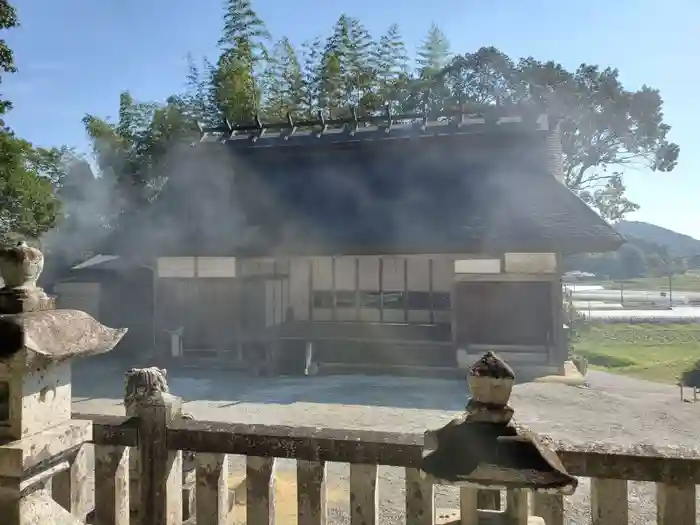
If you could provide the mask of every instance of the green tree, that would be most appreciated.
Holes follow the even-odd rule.
[[[0,213],[0,241],[5,242],[13,234],[23,237],[36,238],[54,226],[60,209],[60,204],[54,194],[54,188],[49,178],[36,171],[36,166],[32,164],[36,156],[36,151],[30,143],[17,137],[11,130],[6,128],[0,131]]]
[[[263,108],[262,112],[266,119],[278,120],[283,119],[288,112],[297,112],[304,102],[304,85],[302,68],[296,50],[287,38],[283,38],[273,46],[262,78],[263,96],[262,104]]]
[[[680,148],[668,140],[669,127],[663,120],[663,102],[657,90],[645,86],[633,92],[620,84],[618,70],[583,64],[572,72],[554,61],[541,61],[531,57],[515,60],[494,47],[482,47],[474,52],[452,57],[448,37],[433,23],[415,55],[416,70],[410,72],[405,49],[398,26],[392,25],[376,43],[359,20],[346,14],[340,15],[326,39],[317,38],[305,44],[298,56],[288,40],[282,38],[269,54],[265,48],[269,35],[249,0],[228,0],[219,60],[207,73],[191,69],[189,97],[182,98],[185,114],[209,114],[214,122],[222,114],[234,121],[250,121],[261,108],[266,118],[282,118],[288,109],[312,117],[320,108],[334,117],[347,116],[350,106],[359,107],[360,114],[377,113],[388,101],[397,112],[428,111],[432,119],[459,108],[467,112],[487,112],[493,109],[531,114],[546,113],[558,123],[562,136],[566,184],[608,220],[617,221],[638,207],[627,198],[624,175],[627,170],[644,167],[663,172],[674,170]]]
[[[320,36],[302,43],[301,54],[302,88],[301,105],[300,109],[303,116],[307,117],[311,117],[315,111],[321,107],[321,76],[323,55],[322,48],[323,44]]]
[[[216,125],[220,124],[221,116],[216,102],[215,95],[212,85],[215,73],[215,67],[208,59],[204,58],[202,66],[197,65],[193,57],[189,54],[187,58],[188,66],[188,71],[185,92],[179,97],[185,114],[188,118],[206,125]]]
[[[626,279],[646,276],[648,269],[645,253],[638,247],[631,244],[626,244],[617,251],[618,269],[616,278]]]
[[[345,110],[343,82],[342,58],[338,53],[327,50],[324,54],[322,62],[322,68],[319,77],[319,107],[326,110],[331,117],[339,117]]]
[[[446,36],[443,32],[436,24],[432,24],[424,41],[422,42],[417,51],[416,63],[418,64],[420,76],[426,77],[436,73],[446,66],[450,57],[450,43]]]
[[[194,125],[191,119],[187,117],[186,107],[180,99],[172,98],[164,105],[138,102],[127,92],[120,94],[119,116],[116,123],[88,114],[82,119],[87,132],[92,141],[93,151],[101,176],[114,181],[116,189],[115,194],[121,212],[136,208],[152,200],[162,187],[169,172],[171,159],[168,154],[177,143],[191,141],[194,137]]]
[[[212,79],[213,96],[221,113],[231,121],[250,121],[259,108],[260,95],[256,76],[261,65],[268,55],[266,44],[270,37],[265,25],[253,8],[250,0],[226,0],[223,31],[218,43],[221,52]]]
[[[61,206],[54,195],[53,182],[57,182],[60,177],[56,163],[58,156],[57,150],[49,149],[35,148],[28,142],[18,137],[4,122],[0,120],[0,242],[6,242],[14,236],[36,238],[54,226]],[[0,0],[0,32],[18,27],[18,22],[15,10],[11,4],[5,0]],[[2,73],[12,73],[16,71],[13,53],[3,37],[0,41],[0,82]],[[0,117],[12,108],[11,101],[2,99],[0,103]]]
[[[482,48],[474,53],[457,57],[436,76],[444,79],[451,92],[453,106],[456,100],[482,110],[499,104],[530,112],[546,112],[552,117],[560,119],[563,147],[566,184],[610,220],[617,220],[638,207],[626,198],[623,177],[625,169],[645,167],[661,172],[672,171],[677,161],[680,147],[666,140],[670,127],[663,122],[662,101],[658,91],[645,86],[636,91],[626,90],[620,83],[618,70],[583,64],[572,73],[556,62],[541,62],[531,57],[522,59],[515,63],[496,48]]]
[[[14,7],[6,0],[0,0],[0,30],[4,31],[15,28],[19,25]],[[0,72],[5,73],[12,73],[16,72],[16,67],[14,61],[14,54],[7,44],[4,38],[0,40]],[[12,106],[10,101],[0,99],[0,115],[4,115]]]
[[[346,60],[346,76],[345,80],[346,102],[347,106],[359,108],[362,113],[370,113],[378,108],[378,100],[376,96],[376,77],[377,73],[373,61],[373,51],[376,45],[369,32],[357,18],[350,17],[346,20],[348,25],[347,38],[343,43],[345,48],[343,53]]]
[[[407,76],[410,72],[408,55],[405,44],[398,25],[393,23],[384,35],[382,35],[374,49],[373,61],[377,79],[377,90],[379,99],[387,104],[400,98],[398,93],[401,88],[401,80]]]
[[[373,67],[373,42],[369,33],[357,19],[344,14],[339,17],[326,41],[318,75],[321,89],[321,105],[335,117],[348,115],[351,107],[358,107],[362,113],[369,113],[376,109],[377,101],[375,86],[376,71]]]

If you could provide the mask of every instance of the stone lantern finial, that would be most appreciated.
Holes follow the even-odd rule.
[[[44,267],[44,256],[41,251],[28,245],[25,241],[20,241],[13,247],[0,250],[0,275],[4,282],[4,287],[0,291],[0,314],[14,314],[33,311],[54,309],[54,303],[37,284],[39,278]]]
[[[485,489],[519,489],[552,491],[564,494],[571,494],[577,486],[577,480],[566,472],[556,454],[550,449],[532,432],[514,424],[511,420],[514,412],[508,403],[515,379],[512,369],[494,353],[488,352],[469,368],[468,379],[471,395],[464,416],[451,421],[442,428],[425,433],[425,453],[421,467],[426,476],[438,484],[468,486]]]
[[[493,352],[489,351],[473,364],[468,370],[468,381],[471,397],[466,407],[467,417],[470,421],[492,422],[505,424],[509,422],[513,414],[513,409],[507,406],[515,380],[515,376],[513,370]]]

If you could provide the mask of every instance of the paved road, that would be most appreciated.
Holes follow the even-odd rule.
[[[186,409],[200,419],[254,423],[385,430],[422,433],[426,428],[437,428],[462,411],[468,394],[465,382],[411,378],[348,376],[259,379],[217,372],[171,372],[169,379],[171,390],[186,401]],[[598,372],[590,372],[590,388],[584,389],[555,384],[526,384],[515,386],[513,401],[517,420],[532,427],[536,431],[574,442],[602,441],[619,444],[682,445],[696,449],[700,426],[697,405],[679,403],[677,388]],[[123,371],[129,367],[112,364],[83,363],[75,369],[74,407],[76,411],[122,414]],[[403,490],[403,475],[400,469],[386,467],[380,470],[381,505],[384,521],[391,524],[402,522]],[[332,464],[329,469],[332,522],[339,523],[347,522],[347,465]],[[630,508],[632,523],[648,523],[655,509],[653,486],[632,483]],[[575,524],[587,523],[589,517],[588,486],[585,480],[576,495],[569,500]],[[283,462],[280,466],[281,476],[289,482],[280,483],[281,497],[293,503],[293,462]],[[438,493],[437,507],[454,508],[457,504],[454,491],[442,489]],[[232,465],[241,479],[242,462],[235,459]]]

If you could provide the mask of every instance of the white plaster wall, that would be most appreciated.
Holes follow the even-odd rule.
[[[288,275],[290,270],[290,260],[285,258],[279,258],[273,261],[273,270],[276,275]]]
[[[441,255],[431,255],[432,262],[433,286],[433,291],[440,292],[450,292],[452,288],[454,280],[454,264],[455,256]]]
[[[232,278],[236,277],[236,273],[237,265],[236,258],[232,257],[198,257],[196,260],[196,273],[198,277],[209,278]]]
[[[332,257],[312,257],[313,279],[313,286],[314,290],[325,291],[329,291],[333,289],[332,272]]]
[[[356,258],[348,256],[340,256],[335,258],[335,289],[338,290],[354,291],[356,287]]]
[[[507,273],[544,274],[555,273],[557,270],[557,261],[555,253],[505,253],[505,269]]]
[[[426,292],[430,291],[430,258],[427,256],[409,256],[407,259],[407,284],[409,290]]]
[[[382,257],[382,287],[384,291],[405,291],[405,257]]]
[[[379,291],[379,257],[373,256],[358,256],[359,264],[359,289],[365,291]]]
[[[267,275],[275,275],[276,263],[275,259],[269,258],[249,258],[247,259],[240,259],[237,264],[237,268],[239,275],[244,276]]]
[[[454,273],[488,274],[496,274],[501,272],[501,260],[497,258],[496,259],[478,258],[466,258],[464,259],[456,259],[454,262]]]
[[[195,275],[195,257],[162,257],[157,259],[156,270],[158,277],[165,278],[193,278]]]

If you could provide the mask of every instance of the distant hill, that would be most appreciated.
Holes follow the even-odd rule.
[[[634,239],[664,247],[672,257],[688,257],[700,255],[700,240],[650,223],[637,221],[622,221],[615,225],[616,229],[630,240]]]
[[[670,271],[681,275],[689,269],[700,269],[700,240],[680,233],[645,222],[631,221],[622,221],[614,227],[627,238],[627,242],[617,252],[596,254],[575,254],[564,257],[564,271],[569,272],[582,272],[594,274],[599,278],[608,279],[628,279],[647,276],[653,277],[664,276]]]

